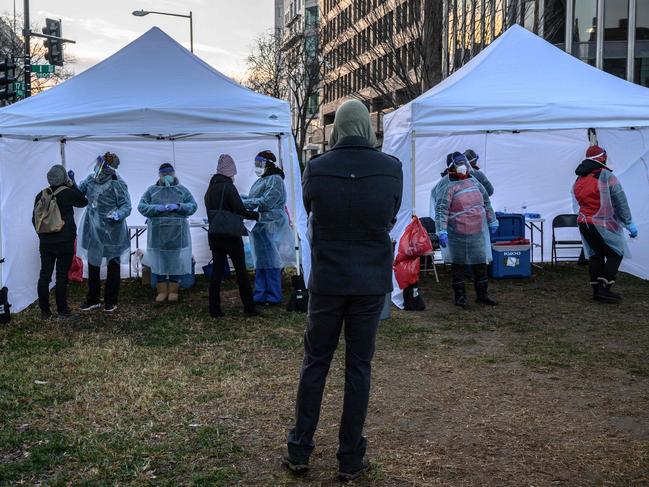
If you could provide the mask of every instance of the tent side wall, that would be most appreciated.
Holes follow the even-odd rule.
[[[256,178],[254,174],[254,157],[259,151],[268,150],[282,154],[284,166],[287,176],[285,182],[289,199],[288,204],[302,242],[306,242],[306,216],[302,203],[302,192],[300,170],[294,143],[291,136],[260,136],[248,135],[214,140],[198,140],[190,138],[174,141],[123,137],[117,140],[103,139],[68,140],[65,145],[66,167],[75,171],[78,182],[92,172],[97,155],[109,150],[121,156],[120,175],[128,184],[133,210],[127,221],[129,225],[144,225],[147,221],[137,210],[139,200],[148,187],[157,181],[159,165],[163,162],[174,162],[180,182],[189,189],[198,204],[198,211],[190,218],[190,222],[201,223],[206,216],[204,195],[221,153],[229,153],[237,163],[238,173],[234,181],[241,193],[245,195]],[[3,283],[9,287],[14,312],[21,311],[36,300],[36,284],[40,267],[37,236],[31,224],[31,216],[35,195],[47,186],[46,173],[51,165],[61,162],[60,141],[55,139],[43,141],[23,140],[1,137],[0,142],[0,185],[2,209],[2,247],[6,260]],[[192,231],[193,251],[198,270],[211,259],[206,231],[195,227]],[[140,249],[146,250],[146,234],[139,239]],[[122,266],[123,277],[129,276],[128,266]],[[308,244],[304,243],[302,253],[309,255]],[[78,223],[84,210],[77,210],[76,217]],[[309,271],[309,259],[304,266],[305,273]]]

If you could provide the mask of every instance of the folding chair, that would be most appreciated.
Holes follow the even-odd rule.
[[[432,268],[437,283],[439,283],[439,279],[435,262],[435,251],[440,250],[439,242],[436,233],[436,228],[434,220],[429,217],[421,217],[420,221],[426,230],[430,239],[433,249],[431,252],[421,257],[421,272],[429,272],[428,264],[429,260],[432,264]]]
[[[557,216],[553,219],[552,226],[552,255],[551,260],[553,265],[560,261],[578,261],[578,256],[570,257],[558,256],[558,250],[583,250],[583,245],[581,240],[561,240],[557,239],[556,232],[555,230],[561,228],[578,228],[577,218],[577,214],[562,214]]]

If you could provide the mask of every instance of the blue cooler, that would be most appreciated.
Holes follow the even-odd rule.
[[[496,235],[492,238],[492,242],[506,242],[521,238],[525,238],[526,233],[525,216],[521,214],[512,214],[497,212],[495,213],[499,223],[499,227]]]
[[[493,260],[491,269],[493,279],[518,278],[529,278],[531,275],[530,245],[511,245],[494,243],[492,246]]]

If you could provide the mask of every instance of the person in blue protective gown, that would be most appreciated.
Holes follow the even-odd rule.
[[[85,301],[81,306],[81,311],[89,311],[99,308],[101,290],[100,269],[105,261],[107,267],[107,276],[104,297],[104,310],[109,313],[117,309],[120,281],[120,264],[128,261],[130,250],[130,242],[126,218],[130,215],[132,208],[127,185],[117,173],[120,161],[116,154],[108,152],[98,157],[92,174],[79,184],[79,189],[87,198],[88,204],[80,222],[78,242],[78,254],[88,262],[88,293]]]
[[[585,254],[589,260],[590,282],[593,289],[593,299],[600,302],[617,303],[621,301],[621,295],[612,291],[618,270],[624,257],[629,257],[629,251],[624,232],[625,228],[631,238],[638,238],[638,229],[633,219],[626,195],[619,180],[607,165],[608,157],[605,150],[596,145],[588,148],[585,159],[575,170],[577,177],[572,190],[574,205]]]
[[[255,173],[259,178],[252,186],[248,195],[242,198],[245,206],[249,210],[254,210],[260,213],[260,219],[252,230],[250,235],[255,259],[255,266],[254,301],[258,304],[274,305],[282,303],[282,268],[295,264],[295,243],[286,208],[287,195],[284,183],[285,174],[276,164],[276,156],[270,151],[262,151],[255,157]]]
[[[160,165],[158,181],[145,192],[138,205],[138,211],[147,218],[147,249],[143,261],[157,277],[157,291],[156,302],[161,303],[168,299],[171,302],[178,302],[181,276],[192,273],[192,243],[188,217],[196,212],[197,204],[189,190],[181,184],[172,165],[168,163]]]
[[[477,302],[488,305],[498,304],[488,294],[487,264],[492,261],[490,234],[497,232],[498,222],[486,190],[475,178],[471,177],[468,160],[463,154],[456,152],[447,158],[448,173],[433,190],[435,201],[435,215],[436,227],[445,262],[451,264],[456,305],[463,307],[467,305],[465,282],[465,266],[472,266]]]

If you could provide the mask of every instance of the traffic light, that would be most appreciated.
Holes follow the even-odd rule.
[[[59,40],[53,39],[46,39],[43,46],[47,49],[46,58],[49,64],[57,66],[63,66],[64,59],[63,54],[62,44]],[[42,30],[43,34],[60,38],[62,35],[61,21],[47,18],[46,21],[46,26]]]
[[[0,60],[0,100],[11,100],[15,98],[15,84],[16,78],[15,74],[16,66],[12,58],[4,58]]]

